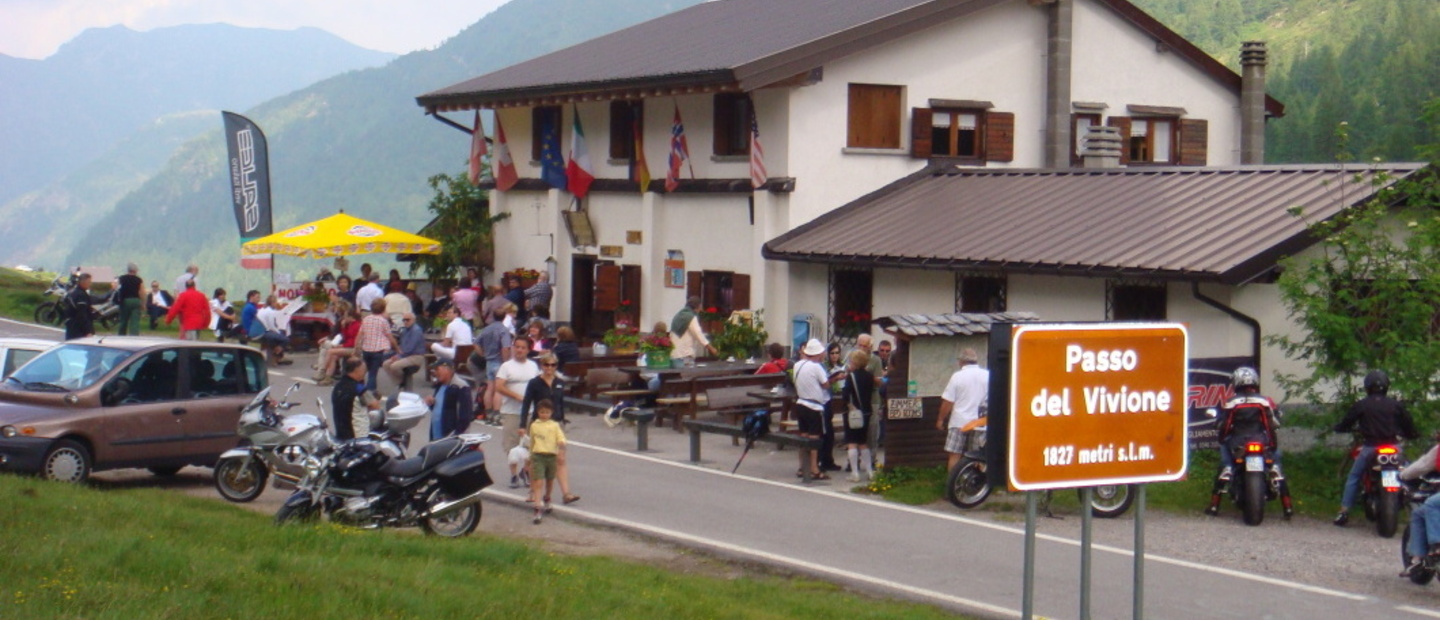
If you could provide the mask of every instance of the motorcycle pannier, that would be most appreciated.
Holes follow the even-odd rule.
[[[455,499],[463,498],[494,484],[485,466],[484,453],[477,451],[472,451],[450,459],[438,466],[436,470],[436,476],[442,488]]]

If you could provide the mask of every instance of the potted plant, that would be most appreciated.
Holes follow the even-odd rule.
[[[868,333],[870,329],[871,317],[868,313],[857,310],[848,310],[839,314],[835,319],[836,325],[837,337],[851,339],[855,338],[862,333]]]
[[[652,368],[671,368],[671,352],[673,348],[673,343],[668,334],[662,333],[650,333],[641,337],[639,345],[641,352],[646,356],[646,366]]]
[[[538,280],[539,272],[532,269],[522,268],[518,268],[505,274],[508,277],[516,277],[520,282],[520,288],[527,289],[535,285]]]
[[[722,359],[732,357],[739,359],[753,358],[762,350],[768,338],[763,321],[763,310],[753,311],[737,311],[723,326],[722,331],[711,339],[711,344],[717,349],[718,355]]]
[[[626,355],[633,354],[638,350],[641,340],[638,334],[631,328],[617,326],[609,330],[602,336],[602,340],[611,355]]]
[[[323,286],[313,286],[306,289],[303,297],[309,304],[311,312],[324,312],[328,308],[328,304],[330,300],[329,293]]]

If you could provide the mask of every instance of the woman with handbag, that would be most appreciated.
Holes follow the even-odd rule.
[[[850,474],[848,478],[850,482],[859,482],[861,469],[865,472],[867,480],[873,479],[872,456],[868,444],[868,439],[875,379],[866,369],[870,355],[861,349],[850,351],[848,358],[848,379],[844,387],[842,418],[844,426],[844,437]]]

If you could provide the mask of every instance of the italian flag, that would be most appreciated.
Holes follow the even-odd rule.
[[[571,147],[569,158],[566,169],[567,185],[570,192],[578,198],[584,198],[595,178],[590,160],[580,119],[577,108],[573,117]]]

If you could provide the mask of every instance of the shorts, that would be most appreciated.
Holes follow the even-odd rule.
[[[963,454],[971,450],[978,450],[985,448],[985,437],[986,431],[982,430],[962,431],[957,427],[950,427],[948,431],[944,448],[947,453]]]
[[[795,408],[796,418],[798,422],[798,427],[797,432],[802,435],[818,436],[823,434],[823,430],[821,413],[802,405],[797,405]]]
[[[557,454],[547,454],[534,453],[531,457],[531,480],[544,480],[549,481],[555,479],[558,469]]]
[[[520,445],[521,441],[519,418],[520,414],[500,413],[498,417],[502,427],[502,444],[503,448],[506,452]]]

